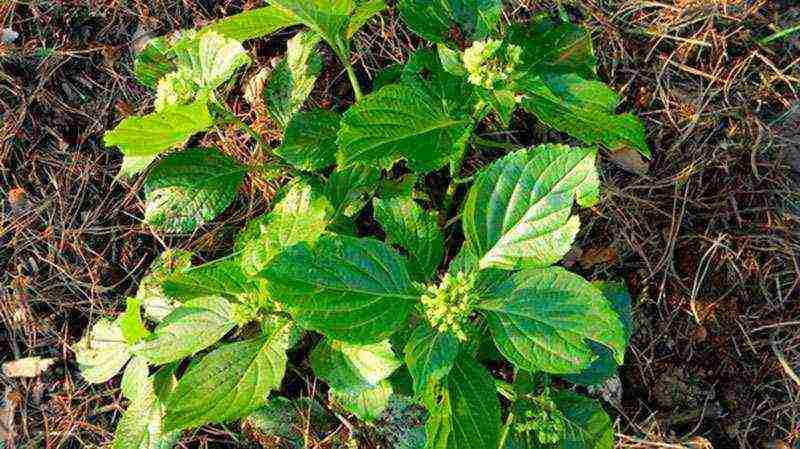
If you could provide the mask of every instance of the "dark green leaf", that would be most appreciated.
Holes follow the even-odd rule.
[[[321,39],[319,34],[311,32],[301,32],[288,41],[286,57],[278,64],[272,73],[264,91],[264,95],[270,117],[282,128],[286,128],[294,115],[298,112],[312,90],[322,67],[321,59],[316,50],[317,46]]]
[[[420,396],[430,385],[436,383],[449,374],[459,352],[460,344],[456,336],[450,332],[441,333],[434,330],[424,321],[416,327],[405,347],[405,362],[414,381],[414,392]]]
[[[575,73],[586,79],[594,79],[596,69],[596,61],[590,33],[584,28],[577,25],[565,22],[557,23],[546,18],[539,17],[526,25],[520,24],[511,26],[505,43],[519,46],[523,50],[520,64],[518,70],[534,76],[545,72],[568,73]]]
[[[359,213],[366,203],[368,197],[374,193],[381,176],[380,170],[372,166],[356,165],[342,170],[338,168],[331,175],[324,187],[324,194],[334,208],[334,216],[352,217]]]
[[[298,169],[310,171],[322,169],[335,164],[337,147],[336,141],[340,123],[340,115],[334,112],[322,109],[315,109],[307,112],[302,112],[294,115],[286,128],[283,141],[279,147],[275,149],[274,153]]]
[[[463,40],[471,41],[484,39],[490,36],[499,23],[502,6],[502,0],[400,0],[398,4],[400,12],[405,22],[412,31],[429,41],[439,43],[459,43]]]
[[[174,55],[171,50],[169,43],[164,37],[156,37],[148,41],[144,48],[136,57],[134,63],[134,71],[137,81],[143,85],[152,89],[155,89],[159,80],[167,74],[173,71],[176,67],[173,61]]]

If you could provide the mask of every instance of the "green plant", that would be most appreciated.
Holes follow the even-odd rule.
[[[186,232],[215,217],[230,204],[246,175],[271,176],[281,170],[291,178],[269,212],[251,221],[237,236],[232,255],[193,267],[191,253],[173,250],[163,253],[117,319],[100,319],[73,349],[86,380],[104,383],[124,368],[121,391],[131,402],[119,423],[115,439],[116,448],[171,447],[183,429],[245,418],[267,404],[270,392],[279,388],[287,367],[287,350],[323,335],[308,358],[316,376],[327,382],[331,402],[367,421],[378,418],[394,393],[396,377],[410,375],[411,395],[428,409],[426,428],[428,448],[612,447],[611,421],[597,402],[556,388],[550,376],[589,386],[611,377],[622,362],[630,333],[630,299],[622,284],[590,282],[555,265],[570,249],[581,225],[573,206],[589,207],[601,200],[596,148],[548,144],[526,149],[484,139],[473,133],[479,121],[508,127],[518,107],[576,138],[614,150],[628,146],[648,155],[643,125],[631,114],[615,114],[618,96],[595,78],[595,59],[588,33],[579,27],[542,18],[500,30],[500,1],[400,0],[398,7],[409,28],[437,46],[436,50],[417,50],[404,65],[389,68],[376,79],[374,92],[364,95],[350,61],[349,39],[369,19],[384,9],[383,1],[323,0],[273,0],[271,5],[227,18],[206,28],[151,41],[136,61],[139,80],[157,91],[155,113],[126,119],[104,139],[124,152],[123,174],[136,173],[151,164],[145,183],[146,221],[160,230]],[[250,61],[240,42],[300,23],[308,27],[290,40],[286,58],[274,68],[263,94],[274,122],[284,130],[284,141],[274,150],[226,107],[224,91],[235,73]],[[322,68],[315,48],[323,39],[338,56],[353,85],[356,102],[344,112],[301,108]],[[224,123],[237,123],[275,157],[264,167],[245,166],[215,149],[191,148],[171,153],[198,133]],[[507,152],[469,178],[460,177],[466,152],[478,146]],[[424,175],[448,167],[451,183],[442,196],[427,195]],[[370,209],[385,238],[357,236],[364,209]],[[515,378],[512,385],[495,379],[481,362],[491,356]],[[459,188],[471,183],[458,209]],[[504,411],[497,392],[512,402]]]

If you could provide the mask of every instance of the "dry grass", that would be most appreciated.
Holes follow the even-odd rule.
[[[583,215],[584,228],[578,245],[583,251],[613,255],[575,268],[591,278],[624,278],[639,298],[634,311],[638,328],[621,375],[624,395],[616,416],[621,448],[701,448],[706,440],[718,448],[790,447],[800,442],[800,268],[799,264],[800,170],[800,33],[762,44],[759,40],[800,22],[800,9],[792,1],[682,0],[664,1],[564,0],[561,5],[570,17],[593,29],[603,77],[626,98],[622,108],[635,111],[646,120],[654,157],[646,176],[631,175],[610,161],[603,161],[604,202]],[[25,380],[0,378],[8,402],[17,405],[13,421],[18,447],[98,447],[108,442],[123,405],[117,382],[91,387],[78,376],[69,347],[99,315],[121,309],[121,298],[132,293],[151,260],[166,247],[183,247],[209,258],[224,251],[231,233],[266,206],[275,186],[264,182],[251,184],[225,218],[189,236],[162,238],[142,224],[138,182],[113,181],[121,156],[101,147],[101,133],[126,115],[145,111],[149,94],[134,83],[130,71],[133,49],[149,34],[161,34],[234,13],[242,2],[162,1],[69,6],[57,1],[0,3],[1,24],[22,34],[16,44],[0,46],[0,112],[3,116],[0,152],[0,318],[0,360],[36,355],[56,358],[59,362],[40,378]],[[356,64],[364,81],[391,63],[403,61],[419,41],[390,13],[358,35]],[[336,106],[350,101],[345,78],[328,57],[330,69],[315,91],[314,102]],[[195,447],[246,446],[232,430],[213,426],[187,436],[185,444]],[[564,138],[519,115],[514,126],[519,132],[494,135],[523,144]],[[246,137],[232,129],[207,137],[244,161],[259,161]],[[249,45],[261,68],[282,51],[287,32]],[[526,1],[508,9],[508,16],[520,18],[542,8],[558,15],[557,2]],[[232,105],[247,121],[259,118],[243,98]]]

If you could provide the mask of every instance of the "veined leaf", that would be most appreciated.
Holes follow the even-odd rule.
[[[397,198],[382,200],[377,198],[373,200],[375,217],[384,229],[388,243],[399,245],[408,252],[408,269],[413,279],[422,282],[429,281],[435,274],[444,257],[444,239],[435,217],[431,214],[425,211],[410,198]]]
[[[301,107],[312,90],[322,67],[321,57],[315,52],[321,38],[319,34],[312,32],[301,32],[288,41],[286,57],[279,63],[273,71],[264,91],[265,99],[270,117],[282,128],[286,128],[294,115]]]
[[[527,267],[546,267],[556,262],[569,251],[579,227],[578,216],[570,217],[574,200],[583,206],[593,205],[599,199],[599,181],[595,166],[596,150],[592,148],[572,148],[561,145],[545,144],[530,150],[521,150],[507,155],[489,166],[479,174],[467,197],[463,215],[463,228],[469,245],[478,257],[480,269],[490,268],[515,269]]]
[[[120,419],[117,426],[112,447],[116,449],[170,449],[180,440],[180,432],[165,432],[162,426],[163,405],[156,396],[152,377],[147,377],[146,364],[145,369],[136,374],[139,378],[129,380],[137,386],[135,390],[130,390],[133,395],[131,402]]]
[[[410,279],[403,260],[400,255],[384,244],[376,240],[327,235],[321,237],[312,250],[307,243],[300,243],[285,250],[276,257],[261,274],[267,281],[267,288],[272,298],[284,304],[292,315],[302,327],[319,331],[331,338],[355,344],[370,344],[386,339],[404,322],[419,296]]]
[[[183,250],[167,249],[151,264],[149,274],[141,280],[135,297],[141,301],[146,316],[156,322],[160,321],[179,305],[163,291],[162,283],[171,275],[185,271],[191,268],[192,253]]]
[[[349,393],[343,392],[333,389],[330,390],[331,399],[343,408],[357,416],[360,419],[366,421],[373,421],[379,418],[382,412],[388,407],[390,397],[393,392],[390,382],[387,380],[383,380],[378,385],[362,390],[357,393]]]
[[[238,258],[228,257],[210,262],[172,275],[166,278],[163,283],[164,292],[169,296],[185,301],[196,298],[210,296],[233,297],[254,292],[258,289],[255,281],[248,278],[242,270]]]
[[[429,41],[437,43],[458,43],[462,39],[470,41],[481,40],[489,37],[496,28],[499,21],[502,8],[502,0],[399,0],[399,8],[402,18],[412,31]]]
[[[127,365],[123,373],[120,387],[124,397],[130,400],[134,400],[138,397],[148,388],[149,376],[149,370],[147,360],[141,357],[133,357]]]
[[[119,179],[129,179],[134,175],[146,169],[153,161],[157,159],[158,155],[154,154],[155,155],[141,156],[124,156],[117,177]]]
[[[150,333],[145,327],[141,317],[141,301],[137,298],[130,297],[126,299],[126,310],[119,318],[120,329],[127,344],[132,345],[150,335]]]
[[[289,122],[284,134],[284,138],[280,146],[274,150],[274,153],[300,170],[312,171],[322,169],[334,164],[337,150],[336,141],[340,123],[340,116],[335,112],[322,109],[316,109],[295,114]]]
[[[112,322],[105,318],[101,318],[92,327],[71,349],[75,352],[75,359],[84,378],[91,383],[103,383],[116,375],[130,358],[131,354],[122,332],[119,320]]]
[[[380,170],[371,166],[355,165],[345,169],[338,169],[333,172],[324,187],[324,194],[334,208],[334,217],[352,217],[359,213],[367,201],[367,197],[372,195],[375,191],[381,175]]]
[[[523,50],[520,64],[518,68],[519,72],[528,72],[531,76],[547,72],[562,73],[575,73],[586,79],[593,79],[596,74],[596,61],[590,33],[583,27],[566,22],[557,23],[545,18],[533,19],[530,24],[521,24],[511,26],[505,41],[510,44],[519,46]]]
[[[315,374],[326,381],[331,388],[342,394],[357,394],[377,386],[382,381],[390,376],[401,364],[394,354],[388,340],[368,345],[354,345],[339,341],[327,339],[318,344],[310,356],[310,362]]]
[[[445,67],[440,54],[431,50],[422,49],[413,53],[403,68],[401,79],[403,84],[421,91],[435,103],[435,108],[440,108],[449,117],[469,119],[474,122],[472,118],[479,98],[476,94],[476,87],[467,81],[465,77],[452,74]],[[463,148],[467,137],[473,131],[471,122],[462,136],[459,146]]]
[[[171,106],[159,112],[140,117],[130,117],[125,119],[111,131],[106,132],[104,136],[104,142],[106,146],[118,146],[125,156],[141,157],[154,156],[165,150],[184,145],[193,135],[209,128],[213,122],[204,99],[200,99],[192,104]]]
[[[399,159],[406,159],[410,168],[419,172],[426,173],[443,167],[460,149],[459,143],[470,123],[469,119],[450,116],[424,92],[405,85],[391,85],[365,97],[353,106],[344,114],[338,140],[340,151],[337,158],[341,168],[357,164],[376,164],[389,170]]]
[[[353,12],[349,20],[348,26],[345,35],[346,39],[351,39],[359,29],[365,25],[370,19],[379,14],[386,8],[385,0],[366,0],[357,3]]]
[[[196,78],[196,83],[202,88],[212,90],[217,88],[230,79],[237,70],[251,61],[246,51],[238,40],[227,38],[217,33],[205,30],[199,40],[197,58],[193,68],[193,72]]]
[[[188,301],[168,315],[154,331],[151,339],[139,343],[133,348],[134,354],[146,358],[152,365],[160,365],[179,360],[192,355],[214,344],[235,326],[232,307],[228,301],[221,297],[202,297]]]
[[[545,269],[528,269],[516,273],[490,291],[482,293],[483,301],[477,306],[486,312],[486,318],[497,346],[504,356],[523,370],[553,373],[576,373],[588,367],[597,357],[588,342],[593,341],[608,347],[613,351],[615,360],[621,365],[624,357],[626,338],[622,322],[600,291],[582,278],[559,267],[552,267]]]
[[[406,364],[414,381],[414,393],[421,396],[429,386],[436,383],[449,374],[460,349],[460,343],[457,337],[451,332],[441,333],[434,330],[427,323],[423,322],[417,326],[404,348]]]
[[[162,37],[151,38],[146,44],[144,48],[136,57],[134,63],[134,73],[138,82],[143,85],[152,89],[155,89],[159,79],[176,69],[176,67],[173,61],[174,55],[171,51],[170,45],[166,38]]]
[[[167,155],[150,171],[144,186],[146,206],[145,221],[156,228],[169,232],[191,232],[197,227],[215,218],[231,204],[248,169],[231,158],[213,149],[192,148],[181,152]]]
[[[299,24],[299,19],[292,13],[284,9],[272,6],[265,6],[240,13],[220,20],[203,28],[202,33],[217,33],[227,38],[243,41],[266,36],[282,29]]]
[[[221,423],[244,416],[266,403],[269,392],[279,387],[285,373],[287,345],[285,327],[293,324],[289,321],[285,320],[268,334],[256,339],[227,344],[221,346],[207,355],[188,370],[166,401],[167,414],[164,419],[165,428],[173,430],[199,426],[210,422]]]
[[[299,21],[324,38],[340,57],[349,53],[345,38],[354,6],[354,0],[272,0],[271,5],[289,11],[297,17]]]

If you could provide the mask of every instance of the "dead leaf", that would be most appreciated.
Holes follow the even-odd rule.
[[[21,395],[17,392],[13,390],[10,386],[6,386],[6,387],[2,403],[0,403],[0,442],[4,442],[13,443],[16,436],[16,432],[14,428],[14,417],[17,406],[21,403]]]
[[[4,363],[2,368],[5,375],[9,377],[34,377],[38,376],[48,369],[56,360],[52,358],[47,358],[43,359],[37,356],[38,357],[30,357]]]
[[[583,253],[580,257],[579,261],[581,266],[585,269],[590,269],[596,265],[614,262],[618,257],[617,251],[611,247],[604,248],[594,248],[583,251]]]
[[[649,164],[641,154],[635,149],[625,147],[609,153],[609,159],[627,172],[644,176],[649,172]]]

